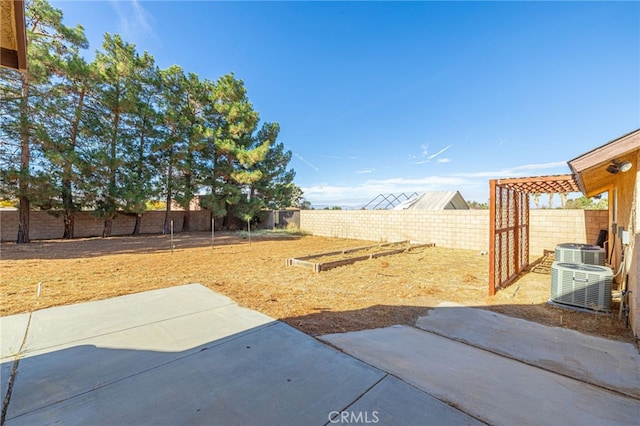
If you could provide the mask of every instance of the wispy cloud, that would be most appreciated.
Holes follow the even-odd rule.
[[[373,170],[371,169],[363,169],[358,171],[357,170],[356,174],[369,174],[373,172]]]
[[[305,159],[301,155],[297,154],[294,153],[294,156],[302,162],[307,165],[313,169],[317,172],[320,170],[319,168],[310,162]]]
[[[139,44],[146,39],[150,39],[155,43],[160,43],[160,40],[154,29],[154,20],[152,15],[142,6],[138,0],[122,1],[111,0],[110,3],[117,15],[118,19],[118,30],[125,40],[129,40],[135,44]]]
[[[451,144],[443,148],[434,154],[428,156],[427,158],[430,160],[434,158],[443,153],[449,149],[454,145]]]
[[[512,177],[521,177],[527,174],[538,175],[545,174],[545,170],[558,168],[563,166],[567,168],[566,173],[569,173],[567,163],[563,161],[558,162],[539,163],[516,166],[499,170],[463,173],[455,174],[455,176],[470,178],[489,178]]]
[[[439,158],[438,160],[437,158],[437,163],[447,163],[451,162],[451,159],[447,158]]]
[[[325,184],[311,185],[302,187],[305,197],[315,205],[338,205],[359,208],[379,194],[458,190],[469,200],[488,200],[488,179],[511,177],[533,176],[560,173],[569,173],[558,169],[567,168],[566,162],[557,162],[525,164],[496,170],[479,171],[413,178],[398,177],[385,179],[369,179],[360,183],[355,183],[351,186]],[[438,162],[449,162],[449,158],[438,158]],[[357,173],[365,174],[366,169]]]
[[[425,145],[421,145],[422,152],[420,157],[413,155],[410,156],[411,163],[416,165],[425,164],[429,162],[449,149],[453,146],[453,143],[441,149],[433,154],[429,154],[429,144]],[[451,160],[443,161],[438,161],[439,162],[447,162]]]

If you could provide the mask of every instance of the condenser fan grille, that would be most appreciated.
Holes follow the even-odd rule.
[[[613,278],[613,274],[609,268],[593,265],[578,264],[559,262],[555,261],[552,266],[551,300],[555,302],[593,310],[602,311],[610,310],[611,304],[611,290]]]
[[[575,263],[579,263],[604,266],[605,262],[606,254],[604,249],[596,245],[581,244],[573,243],[566,243],[556,246],[555,251],[555,260],[559,262]]]

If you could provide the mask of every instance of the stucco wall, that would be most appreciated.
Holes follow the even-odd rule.
[[[444,247],[480,250],[488,251],[489,241],[489,212],[485,210],[445,211],[378,211],[310,210],[302,210],[300,216],[300,228],[315,235],[389,242],[407,240],[423,243],[432,243]],[[530,253],[535,256],[542,255],[545,249],[552,250],[559,244],[569,242],[594,244],[597,239],[600,229],[607,229],[608,212],[600,210],[553,210],[535,209],[530,211]]]
[[[630,311],[629,315],[631,326],[636,337],[640,337],[640,151],[636,151],[635,158],[632,158],[633,166],[632,172],[626,173],[630,176],[627,190],[631,195],[630,204],[628,208],[627,228],[630,234],[630,243],[627,249],[626,271],[628,275],[628,287],[631,291],[629,298]]]

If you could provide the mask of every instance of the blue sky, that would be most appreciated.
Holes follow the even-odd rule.
[[[566,162],[606,142],[640,127],[640,2],[254,2],[166,1],[52,1],[64,14],[67,25],[83,24],[90,42],[88,57],[100,46],[104,32],[117,33],[153,55],[161,68],[179,63],[185,70],[212,80],[231,72],[244,81],[250,99],[263,121],[277,121],[281,127],[280,139],[293,154],[290,166],[297,172],[295,181],[312,204],[360,207],[378,194],[458,189],[467,200],[487,202],[489,178],[569,173]]]

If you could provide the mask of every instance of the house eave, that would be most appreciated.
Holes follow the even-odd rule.
[[[26,71],[27,67],[27,51],[24,0],[0,1],[0,28],[2,28],[0,35],[0,66],[15,69],[21,71]]]
[[[568,165],[574,175],[579,188],[587,196],[594,196],[610,188],[613,183],[613,175],[605,170],[614,159],[621,159],[633,152],[640,149],[640,129],[637,129],[590,151],[568,162]]]

